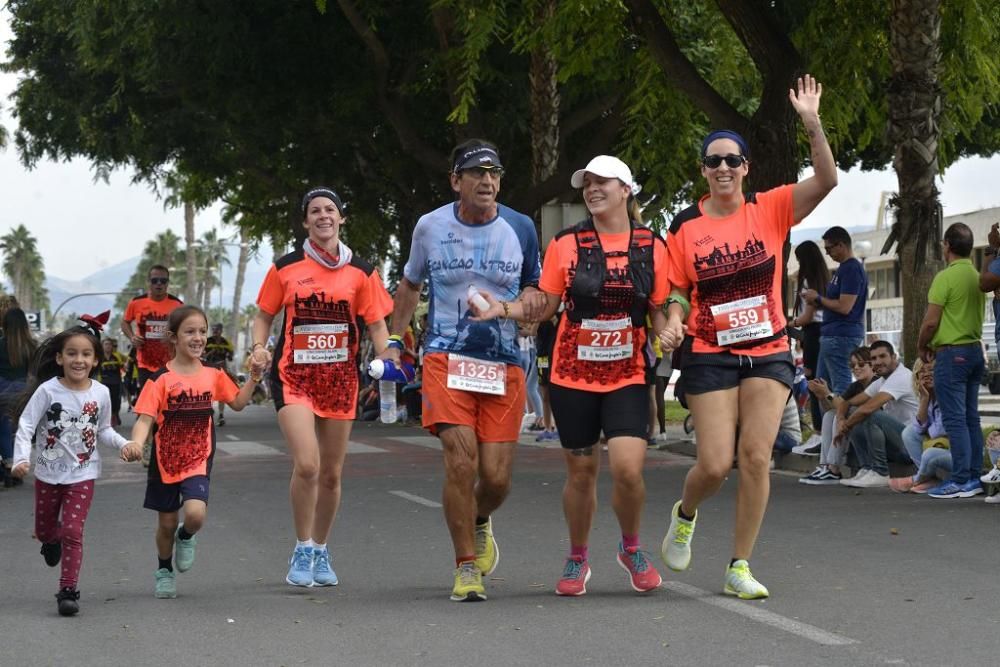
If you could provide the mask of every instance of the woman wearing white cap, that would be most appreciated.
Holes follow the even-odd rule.
[[[662,307],[669,293],[665,242],[642,224],[635,195],[639,190],[628,166],[614,156],[600,155],[572,175],[571,184],[581,190],[591,217],[553,237],[545,255],[540,286],[547,296],[549,308],[541,316],[547,320],[563,302],[566,315],[560,320],[551,359],[550,399],[569,471],[562,500],[570,534],[571,551],[555,591],[561,595],[583,595],[591,573],[588,558],[588,541],[596,505],[596,482],[600,464],[599,442],[602,430],[608,441],[609,460],[613,481],[612,504],[623,534],[617,550],[617,563],[627,572],[632,588],[642,593],[659,587],[662,579],[640,547],[639,536],[641,513],[645,498],[643,471],[649,413],[645,374],[647,362],[644,353],[647,314],[651,317],[655,333],[665,325]],[[502,303],[489,298],[490,307],[481,316],[523,318],[520,303]]]

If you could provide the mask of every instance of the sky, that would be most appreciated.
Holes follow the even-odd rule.
[[[36,236],[47,274],[69,280],[79,280],[93,272],[139,255],[145,243],[168,228],[184,237],[183,209],[166,209],[147,186],[132,184],[129,171],[116,171],[107,183],[95,181],[90,164],[83,160],[64,162],[40,162],[32,171],[25,170],[13,145],[0,152],[0,181],[4,198],[0,211],[0,236],[22,223]],[[820,231],[836,224],[846,227],[874,225],[882,193],[898,188],[893,171],[869,172],[853,171],[840,174],[839,185],[801,225]],[[956,162],[939,181],[944,215],[952,215],[1000,205],[1000,189],[995,186],[1000,156],[987,159],[973,158]],[[16,88],[18,76],[0,73],[0,121],[11,135],[16,126],[10,114],[8,97]],[[196,222],[196,234],[221,225],[219,204],[199,213]],[[12,36],[6,7],[0,4],[0,43],[4,52]],[[236,230],[222,229],[225,236],[231,236]],[[826,95],[836,94],[834,90],[825,90]]]

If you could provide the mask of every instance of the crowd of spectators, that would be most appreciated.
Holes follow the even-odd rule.
[[[972,265],[973,233],[967,225],[956,222],[945,231],[941,249],[947,266],[935,276],[928,294],[928,304],[917,342],[920,358],[910,370],[891,343],[880,339],[863,346],[868,282],[863,265],[853,255],[850,235],[841,227],[830,228],[823,236],[825,253],[838,265],[823,286],[817,264],[825,264],[815,245],[805,241],[795,251],[800,264],[798,300],[791,326],[799,329],[812,418],[813,436],[792,452],[819,456],[818,467],[799,481],[807,485],[841,485],[860,488],[886,487],[901,493],[926,494],[935,499],[968,498],[987,493],[986,502],[1000,503],[996,489],[1000,479],[1000,433],[987,439],[984,458],[984,434],[978,410],[979,391],[985,368],[982,339],[986,292],[1000,289],[1000,235],[997,225],[991,230],[985,264],[978,269]],[[994,312],[1000,311],[1000,290],[994,296]],[[788,450],[780,435],[777,450]]]

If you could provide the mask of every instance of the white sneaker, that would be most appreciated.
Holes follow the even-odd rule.
[[[994,467],[989,471],[980,477],[980,481],[983,483],[1000,483],[1000,468]]]
[[[850,487],[861,487],[864,480],[872,471],[869,469],[860,469],[853,477],[841,479],[839,484]]]
[[[889,475],[882,475],[872,470],[867,470],[868,474],[856,483],[855,486],[859,488],[874,488],[889,487]]]
[[[683,571],[689,566],[691,558],[691,548],[690,543],[694,532],[697,519],[697,510],[693,519],[688,521],[679,516],[679,509],[682,501],[677,501],[671,510],[671,519],[668,531],[661,545],[661,555],[665,563],[673,571]]]
[[[984,502],[991,504],[1000,504],[1000,492],[995,494],[991,495],[985,497]]]
[[[820,452],[822,444],[822,440],[821,435],[814,433],[806,442],[792,448],[792,453],[803,455],[818,455]]]

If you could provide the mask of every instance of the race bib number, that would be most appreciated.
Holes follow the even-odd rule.
[[[715,322],[718,345],[725,346],[740,343],[744,343],[773,336],[774,332],[769,316],[765,296],[761,295],[710,307]]]
[[[292,339],[293,355],[293,362],[299,364],[338,363],[347,361],[349,356],[348,343],[348,323],[338,324],[319,324],[294,326]]]
[[[537,359],[537,364],[538,368],[544,370],[549,368],[549,356],[538,356]]]
[[[582,321],[577,343],[579,360],[602,362],[618,361],[633,358],[633,330],[631,318],[627,317],[615,320],[602,320],[586,319]]]
[[[506,394],[506,365],[501,362],[485,361],[455,354],[448,354],[448,363],[447,388],[472,392],[491,394],[501,396]]]
[[[167,326],[168,322],[165,320],[147,320],[145,323],[145,333],[144,338],[147,340],[162,340],[167,338]]]

